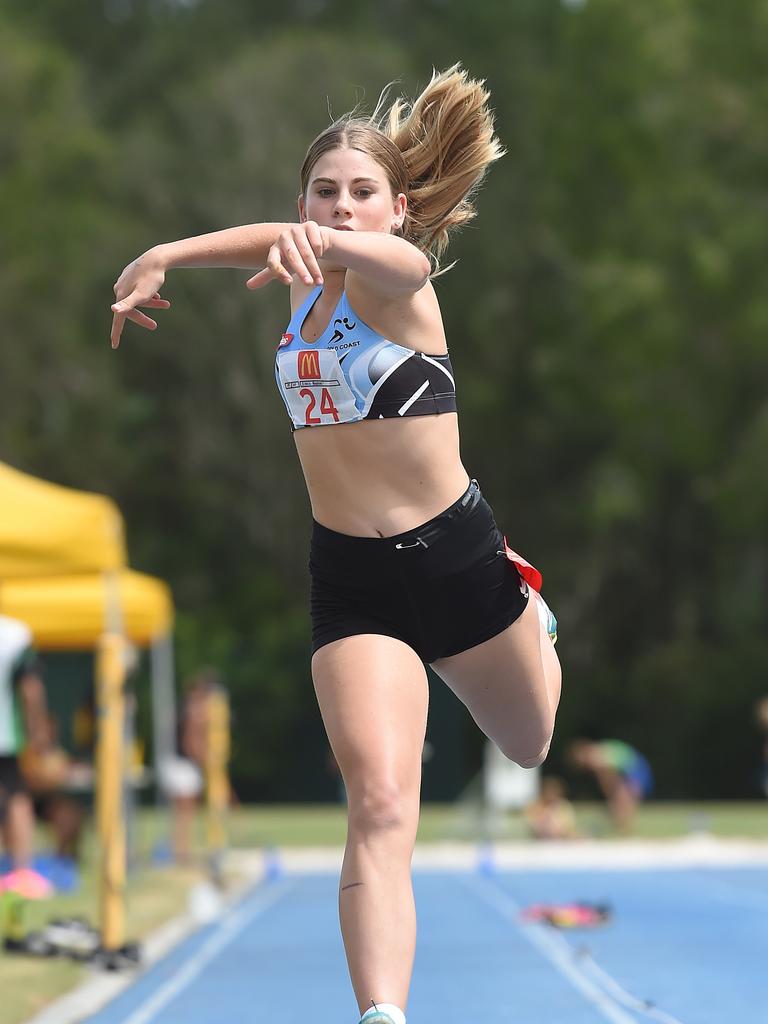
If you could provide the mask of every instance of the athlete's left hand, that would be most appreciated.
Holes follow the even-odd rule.
[[[247,280],[246,286],[253,290],[261,288],[274,280],[278,280],[287,285],[292,285],[293,275],[297,275],[303,283],[323,285],[323,277],[317,261],[329,245],[323,235],[327,229],[322,229],[314,220],[292,225],[281,233],[277,241],[269,250],[266,268]]]

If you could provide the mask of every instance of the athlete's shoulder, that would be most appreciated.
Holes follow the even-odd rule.
[[[349,304],[366,320],[368,313],[374,319],[378,319],[380,315],[401,317],[411,315],[420,315],[439,312],[439,304],[432,282],[428,280],[418,291],[386,295],[367,287],[364,276],[347,271],[345,282],[345,290]]]
[[[357,282],[350,282],[348,274],[346,291],[348,303],[356,315],[373,330],[381,335],[406,347],[426,352],[441,353],[446,350],[446,341],[440,308],[433,285],[429,281],[417,292],[385,297],[356,286]]]

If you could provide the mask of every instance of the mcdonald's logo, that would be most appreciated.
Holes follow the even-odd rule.
[[[316,351],[303,351],[298,354],[298,375],[301,380],[310,380],[319,378],[320,374],[319,357],[319,353]]]

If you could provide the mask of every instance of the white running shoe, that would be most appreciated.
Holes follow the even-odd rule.
[[[383,1007],[373,1005],[363,1015],[359,1024],[399,1024]],[[399,1012],[397,1016],[402,1016]]]

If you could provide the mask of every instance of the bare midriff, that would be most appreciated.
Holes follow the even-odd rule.
[[[467,488],[470,480],[460,458],[457,413],[438,414],[305,428],[296,431],[294,437],[308,490],[314,519],[332,530],[353,536],[372,537],[392,536],[415,528],[433,517],[455,502]]]

